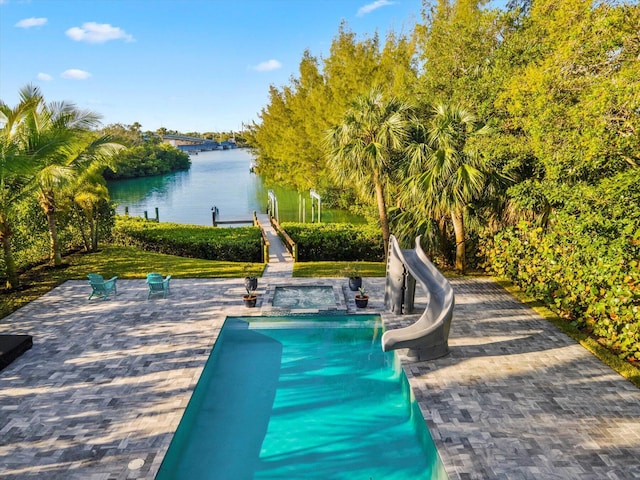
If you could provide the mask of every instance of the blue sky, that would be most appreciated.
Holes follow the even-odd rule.
[[[362,39],[377,32],[384,38],[388,31],[409,32],[415,22],[420,21],[421,0],[58,0],[0,0],[0,99],[11,106],[18,104],[18,90],[31,82],[40,87],[47,101],[71,101],[81,108],[102,114],[103,124],[140,122],[144,130],[156,130],[161,127],[187,132],[240,130],[242,125],[258,119],[259,112],[267,103],[269,85],[283,86],[296,74],[304,49],[319,57],[326,54],[342,20]],[[501,7],[507,0],[495,0],[493,4]]]

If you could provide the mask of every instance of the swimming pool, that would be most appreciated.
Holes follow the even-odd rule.
[[[446,475],[416,402],[412,400],[408,384],[393,352],[382,352],[380,345],[381,323],[379,315],[325,316],[314,315],[291,317],[228,317],[226,321],[157,475],[157,479],[351,479],[447,479]]]

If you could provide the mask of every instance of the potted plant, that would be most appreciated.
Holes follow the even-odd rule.
[[[254,291],[257,289],[258,285],[258,278],[255,276],[251,275],[251,270],[249,266],[245,265],[244,269],[245,275],[244,282],[245,288],[246,288],[248,292],[249,290]]]
[[[246,292],[247,292],[243,297],[244,305],[247,307],[254,307],[256,306],[257,296],[255,292],[255,289],[252,289],[251,286],[247,286],[245,285]]]
[[[363,308],[367,307],[369,297],[366,294],[366,289],[362,287],[358,288],[359,293],[355,295],[355,302],[357,307],[359,308]]]
[[[362,279],[360,275],[360,269],[358,265],[354,264],[348,264],[343,271],[344,275],[349,278],[349,287],[351,291],[357,291],[362,285]]]

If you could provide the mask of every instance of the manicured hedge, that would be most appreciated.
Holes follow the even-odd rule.
[[[167,223],[159,223],[138,218],[133,218],[120,216],[116,218],[116,223],[113,234],[115,243],[127,246],[135,246],[150,251],[186,257],[213,260],[244,262],[260,262],[262,250],[261,243],[261,233],[258,227],[223,228]]]
[[[384,261],[384,249],[381,232],[378,227],[366,225],[358,225],[343,223],[285,223],[280,224],[298,246],[298,261]]]
[[[640,172],[636,171],[603,182],[596,187],[576,187],[566,199],[564,206],[552,215],[547,230],[524,222],[500,233],[484,245],[485,263],[488,270],[496,275],[508,278],[532,296],[546,303],[560,315],[586,331],[602,338],[602,343],[616,351],[621,358],[640,361]]]

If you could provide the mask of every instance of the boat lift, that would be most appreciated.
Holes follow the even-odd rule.
[[[321,222],[321,196],[313,189],[310,190],[311,202],[311,222]],[[273,190],[268,190],[268,201],[267,212],[270,216],[275,218],[278,223],[279,221],[279,217],[278,200]],[[305,209],[306,211],[305,198],[299,193],[298,210],[298,221],[304,223],[305,223]],[[316,201],[317,203],[317,221],[316,218]]]
[[[275,217],[276,221],[279,222],[278,204],[276,195],[275,194],[272,190],[268,190],[268,212],[270,216]]]
[[[311,202],[311,221],[313,224],[315,216],[314,205],[314,200],[317,200],[318,212],[317,222],[320,223],[321,221],[321,196],[313,189],[310,190]]]

